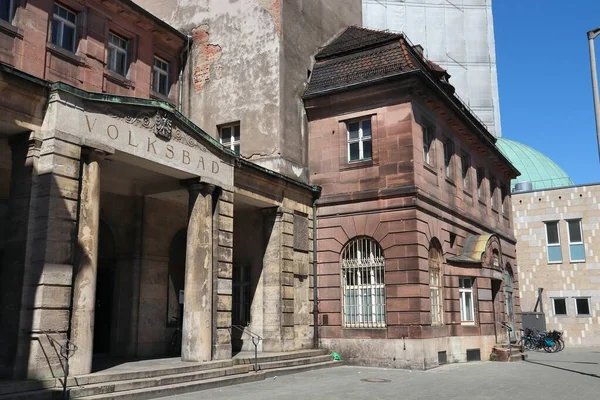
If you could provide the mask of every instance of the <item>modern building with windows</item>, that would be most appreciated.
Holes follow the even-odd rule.
[[[588,184],[538,189],[513,193],[513,205],[515,232],[517,239],[518,268],[522,310],[544,312],[546,329],[563,331],[565,340],[568,345],[581,346],[600,346],[600,246],[596,238],[600,231],[600,184]],[[540,298],[538,289],[542,289]]]
[[[403,32],[416,44],[423,45],[425,57],[446,69],[452,78],[452,83],[460,97],[477,117],[482,120],[490,132],[497,137],[502,137],[498,84],[492,4],[492,0],[420,0],[416,1],[394,0],[362,0],[363,8],[363,26],[368,28]]]
[[[512,340],[521,320],[509,184],[519,173],[495,145],[496,139],[455,95],[446,71],[423,56],[421,47],[411,45],[405,35],[350,26],[326,43],[315,56],[315,64],[304,94],[304,102],[309,122],[309,146],[311,182],[322,186],[322,196],[317,202],[319,341],[322,346],[339,352],[347,362],[366,365],[426,369],[444,363],[488,358],[492,352],[502,353],[500,347]]]

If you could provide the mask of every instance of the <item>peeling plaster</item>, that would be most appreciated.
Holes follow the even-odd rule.
[[[280,36],[281,21],[280,20],[280,6],[281,8],[280,0],[257,0],[258,4],[270,14],[273,20],[276,30],[278,36]]]
[[[196,92],[202,91],[206,82],[210,79],[211,66],[220,59],[222,50],[220,45],[209,43],[209,25],[202,25],[192,30],[192,40],[198,47],[198,53],[195,67],[193,73],[193,82]]]

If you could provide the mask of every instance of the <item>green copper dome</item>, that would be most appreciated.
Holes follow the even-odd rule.
[[[511,182],[511,191],[517,183],[528,182],[532,184],[534,190],[540,190],[559,187],[570,186],[574,184],[567,174],[559,166],[546,156],[534,149],[528,146],[510,139],[502,138],[498,138],[496,144],[499,149],[520,172],[522,174]]]

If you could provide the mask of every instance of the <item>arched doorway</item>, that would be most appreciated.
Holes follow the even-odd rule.
[[[507,323],[511,328],[509,335],[510,342],[513,342],[517,340],[517,337],[515,332],[514,315],[513,289],[514,279],[513,272],[511,266],[507,262],[504,272],[504,283],[505,305],[505,310],[507,318]]]
[[[97,271],[96,294],[94,317],[94,343],[93,348],[94,354],[106,354],[110,352],[113,302],[115,274],[115,246],[114,237],[110,228],[105,222],[101,220],[99,226]]]

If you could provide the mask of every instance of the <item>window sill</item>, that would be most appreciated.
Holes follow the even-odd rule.
[[[472,321],[461,321],[461,326],[476,326],[476,323]]]
[[[17,27],[6,21],[2,20],[0,20],[0,32],[4,33],[15,38],[22,39],[23,39],[23,30]]]
[[[106,69],[104,71],[104,76],[108,79],[116,83],[129,89],[133,89],[134,85],[132,81],[121,75],[110,70]]]
[[[377,166],[379,164],[373,163],[375,162],[371,159],[367,159],[369,160],[365,160],[355,161],[349,162],[339,169],[341,170],[339,171],[343,171],[355,169],[369,167],[373,166]]]
[[[386,330],[387,328],[387,326],[379,327],[373,327],[347,326],[342,326],[342,329],[353,330]]]
[[[569,263],[572,264],[584,263],[587,261],[585,260],[570,260]]]
[[[576,318],[590,318],[593,316],[590,314],[579,314],[581,315],[576,315]]]
[[[85,65],[85,61],[84,61],[83,57],[79,56],[78,55],[51,43],[46,43],[46,47],[48,51],[74,64],[81,66]]]
[[[154,99],[170,103],[171,105],[175,105],[175,103],[172,99],[167,96],[153,90],[151,90],[150,95],[151,98]]]
[[[424,169],[428,171],[434,175],[437,176],[437,172],[435,170],[433,166],[427,163],[424,163],[423,165]]]
[[[561,260],[559,261],[548,261],[549,266],[550,265],[554,265],[561,264],[564,262]]]

